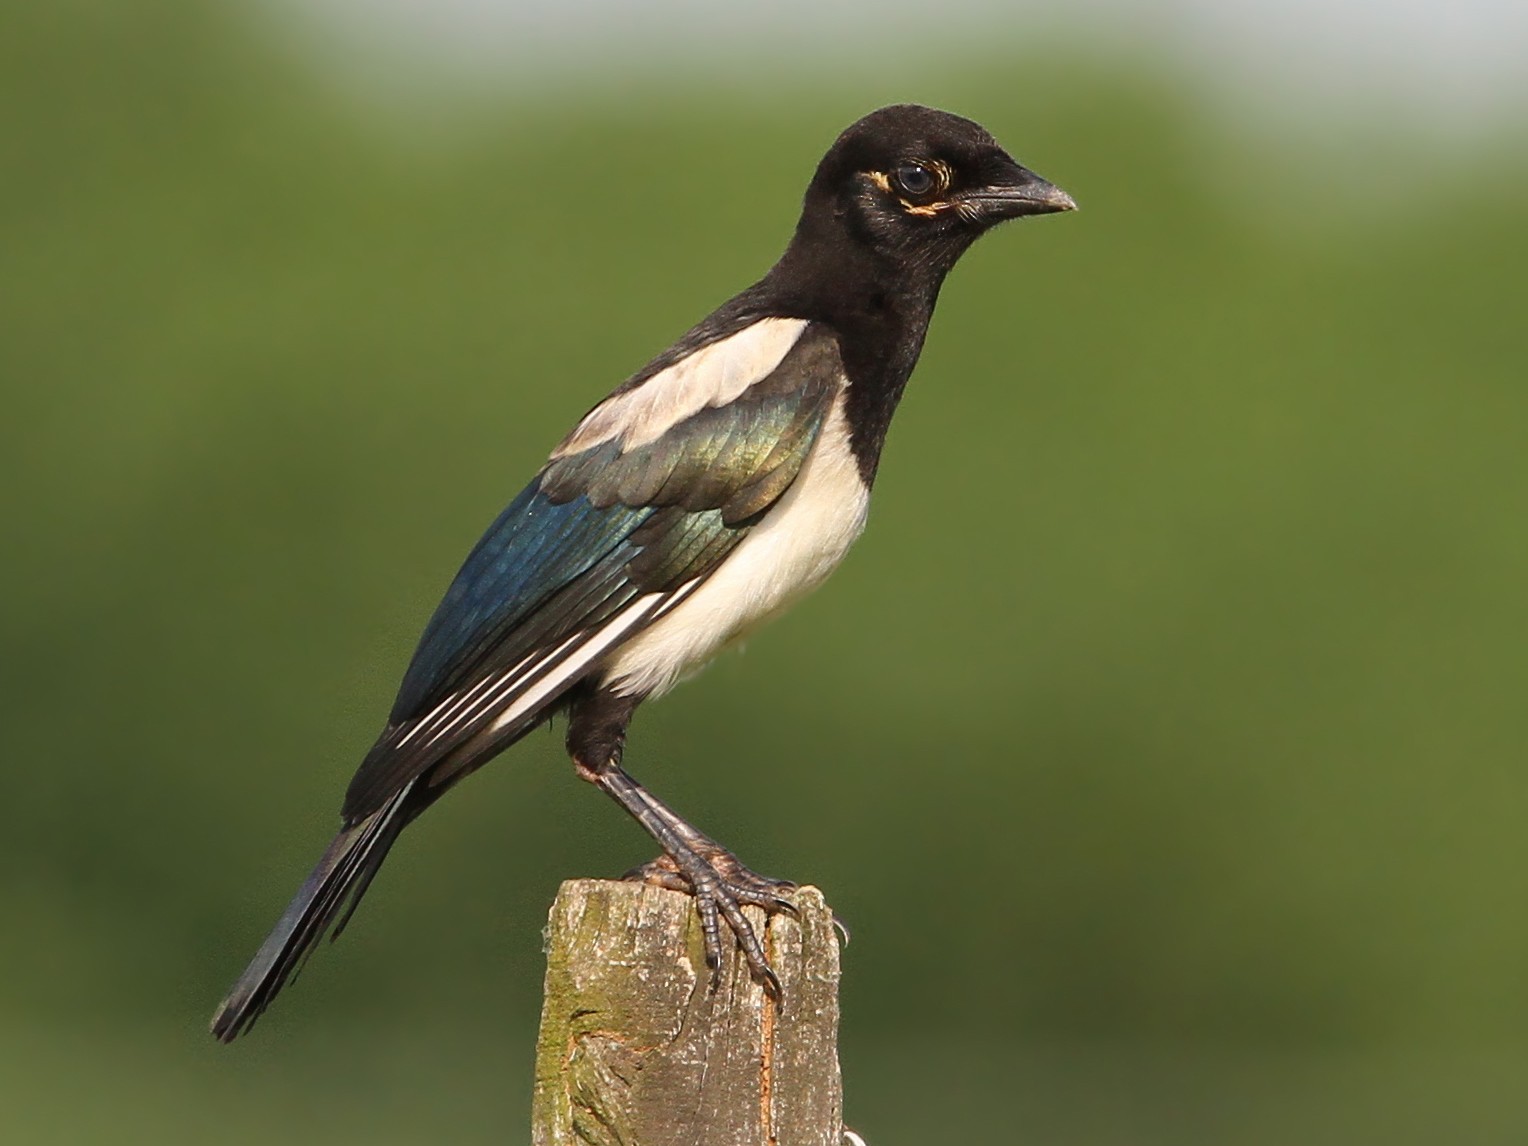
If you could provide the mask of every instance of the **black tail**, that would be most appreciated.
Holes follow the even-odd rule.
[[[236,984],[219,1007],[211,1023],[211,1032],[225,1044],[248,1030],[302,964],[322,935],[332,927],[334,939],[340,934],[398,836],[417,811],[407,799],[414,784],[409,784],[377,810],[338,834]]]

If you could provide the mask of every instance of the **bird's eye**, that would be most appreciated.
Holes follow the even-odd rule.
[[[901,190],[909,196],[920,197],[929,193],[935,187],[936,177],[925,165],[917,163],[904,163],[895,170],[895,178]]]

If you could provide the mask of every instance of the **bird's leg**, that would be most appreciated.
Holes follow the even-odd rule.
[[[702,926],[707,964],[715,978],[721,966],[721,921],[727,922],[751,968],[773,996],[779,997],[780,985],[768,961],[759,938],[741,910],[743,905],[756,905],[771,911],[795,911],[794,905],[780,896],[793,885],[755,875],[724,849],[687,824],[653,796],[613,760],[586,777],[612,797],[650,833],[666,853],[664,859],[655,862],[657,882],[689,891],[694,896]]]
[[[792,882],[759,875],[746,867],[728,850],[696,829],[627,775],[649,807],[687,846],[723,875],[731,886],[747,892],[743,902],[798,915],[795,904],[782,897],[796,890],[798,886]],[[691,888],[671,855],[665,854],[629,871],[622,878],[641,881],[675,890],[690,892]]]
[[[578,774],[612,797],[657,840],[666,855],[629,875],[692,894],[702,926],[706,960],[715,983],[722,960],[721,922],[727,923],[751,969],[774,998],[779,998],[780,986],[757,935],[741,910],[744,905],[761,906],[767,911],[795,911],[795,906],[781,896],[795,885],[753,874],[728,851],[690,825],[650,793],[621,767],[625,730],[636,701],[601,690],[581,691],[571,702],[568,749]]]

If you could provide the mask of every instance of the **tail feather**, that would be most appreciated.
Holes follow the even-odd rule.
[[[211,1032],[225,1044],[249,1029],[287,982],[293,979],[326,930],[336,938],[350,918],[400,832],[413,817],[408,797],[414,785],[410,783],[372,814],[339,832],[236,984],[219,1007],[211,1023]]]

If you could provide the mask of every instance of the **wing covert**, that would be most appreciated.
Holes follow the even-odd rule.
[[[461,771],[450,759],[468,749],[477,763],[485,734],[492,733],[495,751],[541,721],[560,695],[594,665],[603,652],[659,616],[674,595],[689,592],[727,557],[763,513],[788,489],[815,443],[843,381],[836,342],[828,331],[809,327],[771,371],[725,403],[687,412],[655,436],[624,449],[619,434],[575,452],[553,456],[538,476],[500,515],[474,548],[433,615],[405,675],[387,726],[351,782],[344,810],[347,822],[366,814],[413,777],[436,768],[435,783]],[[662,384],[661,373],[644,385]]]

